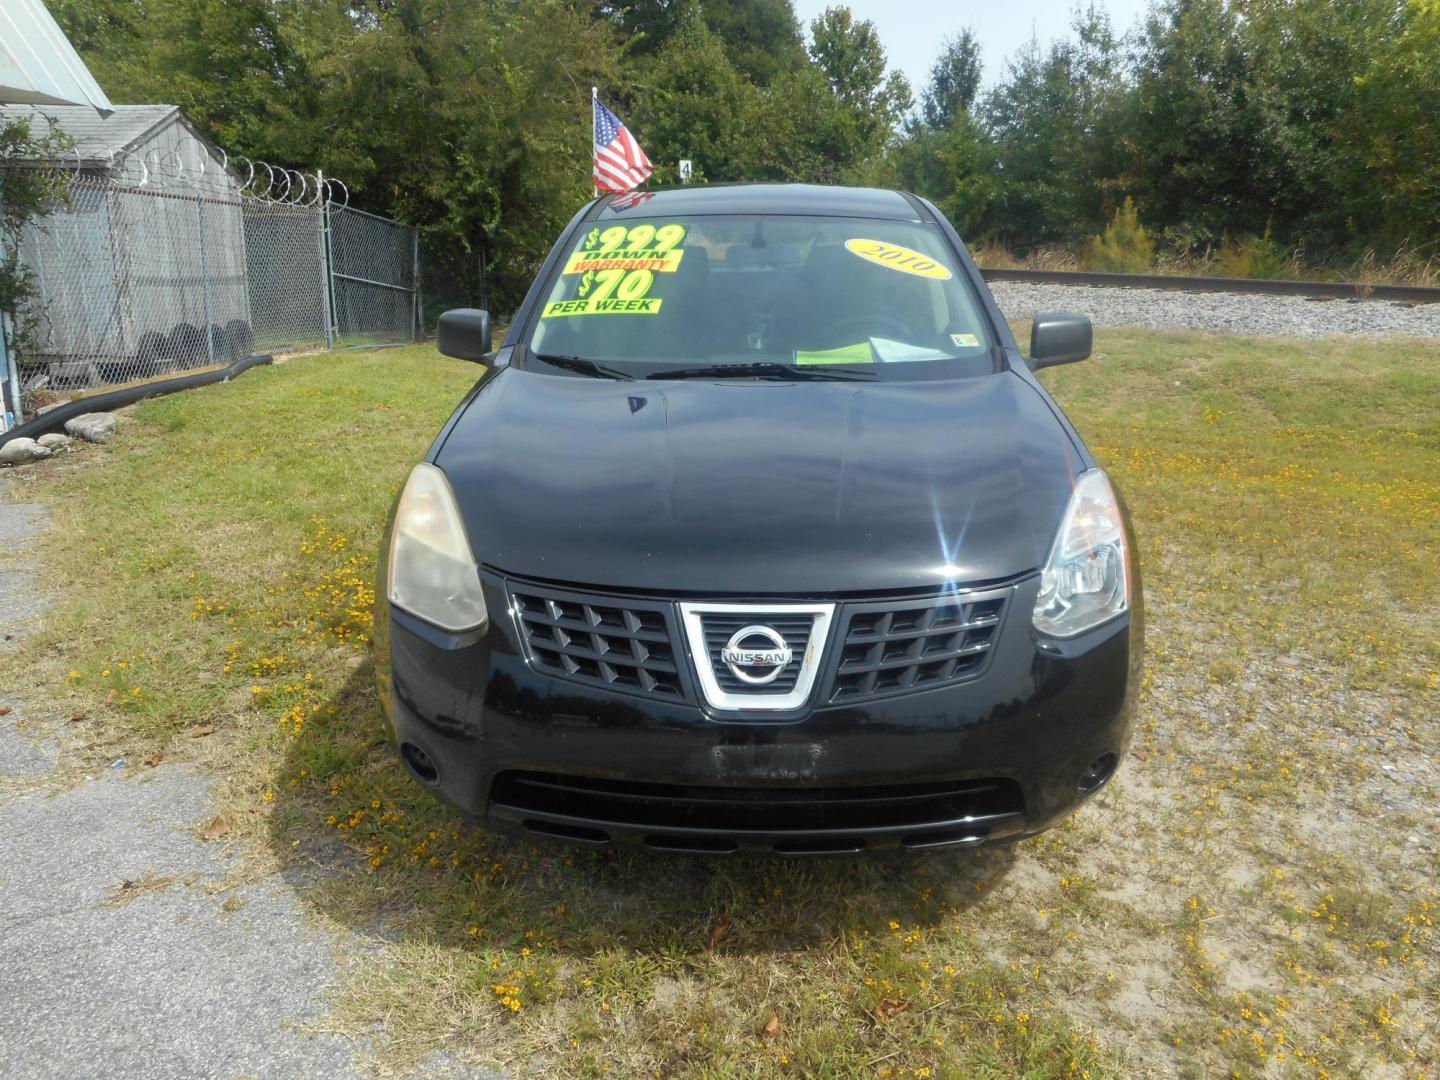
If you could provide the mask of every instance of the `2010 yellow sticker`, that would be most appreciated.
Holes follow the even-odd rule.
[[[854,238],[846,241],[844,246],[852,253],[873,263],[908,274],[936,280],[949,280],[952,276],[951,271],[933,258],[903,246],[873,239]]]

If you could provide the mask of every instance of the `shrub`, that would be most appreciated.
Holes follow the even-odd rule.
[[[1268,227],[1263,237],[1248,236],[1234,242],[1228,235],[1223,240],[1216,259],[1215,271],[1221,276],[1249,278],[1280,278],[1291,274],[1290,261],[1279,245],[1272,240]]]
[[[1155,244],[1138,219],[1138,211],[1132,198],[1127,196],[1121,206],[1117,209],[1101,235],[1093,237],[1085,252],[1085,261],[1088,269],[1099,271],[1131,273],[1146,273],[1153,267]]]
[[[1003,240],[996,237],[992,234],[987,234],[969,248],[978,266],[989,268],[998,267],[1010,268],[1019,265],[1017,258],[1009,249]]]
[[[1417,247],[1405,239],[1399,245],[1388,262],[1381,262],[1373,248],[1368,248],[1348,268],[1345,274],[1346,280],[1378,284],[1386,283],[1440,286],[1440,251],[1436,251],[1436,244]],[[1426,254],[1427,247],[1434,253]]]

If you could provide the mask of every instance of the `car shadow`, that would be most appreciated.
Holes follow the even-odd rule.
[[[423,939],[426,943],[523,949],[529,942],[581,956],[620,947],[681,961],[711,952],[770,953],[832,944],[839,938],[934,926],[957,914],[998,885],[1014,864],[1012,847],[922,853],[888,852],[861,858],[791,859],[687,856],[542,844],[492,835],[470,824],[411,778],[395,756],[368,659],[291,737],[284,764],[275,779],[270,828],[273,849],[307,865],[305,899],[321,914],[364,935]]]

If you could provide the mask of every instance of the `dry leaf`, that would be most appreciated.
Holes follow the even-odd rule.
[[[8,706],[0,706],[0,716],[4,716],[9,714],[14,710]]]
[[[114,704],[118,699],[119,695],[117,690],[111,688],[106,697],[106,704]]]
[[[163,760],[164,756],[163,752],[157,751],[143,758],[143,763],[147,766],[153,768],[157,766]]]
[[[772,1014],[771,1018],[766,1024],[764,1028],[764,1034],[768,1037],[774,1037],[778,1032],[780,1028],[780,1019],[777,1014]]]
[[[102,901],[103,905],[113,907],[123,906],[142,895],[148,893],[162,891],[174,885],[180,880],[178,875],[157,876],[152,872],[147,872],[143,877],[136,879],[126,879],[111,887],[107,898]]]
[[[225,835],[231,830],[232,822],[228,817],[217,816],[199,831],[200,838],[204,840],[215,840]]]
[[[728,916],[722,916],[718,923],[712,931],[709,937],[708,948],[713,951],[728,931],[731,925],[731,921]]]
[[[82,714],[77,714],[69,718],[69,723],[78,723],[86,721],[88,718],[87,714],[81,713]]]
[[[883,1020],[888,1020],[910,1008],[911,1004],[908,1000],[903,999],[886,997],[881,999],[876,1008],[876,1015]]]
[[[192,738],[199,738],[213,734],[217,730],[214,724],[202,724],[195,725],[188,729],[187,734]]]

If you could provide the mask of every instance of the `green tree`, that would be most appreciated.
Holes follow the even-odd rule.
[[[1121,153],[1126,145],[1122,125],[1128,90],[1122,53],[1104,12],[1092,8],[1076,13],[1073,38],[1057,41],[1043,52],[1035,40],[1009,62],[1005,77],[987,96],[979,110],[995,145],[997,165],[1003,180],[992,221],[992,228],[1021,243],[1055,242],[1079,243],[1104,221],[1106,205],[1123,185]]]
[[[873,22],[856,20],[846,6],[828,8],[811,23],[810,57],[825,80],[841,114],[835,127],[830,155],[841,169],[852,168],[883,152],[895,133],[897,125],[914,104],[909,84],[902,73],[887,71],[888,59]]]
[[[681,25],[655,57],[650,82],[638,92],[631,127],[657,167],[657,182],[674,181],[673,164],[683,157],[696,162],[695,180],[751,180],[748,140],[760,95],[755,86],[733,67],[722,40],[710,29],[698,5],[690,5],[681,18]]]
[[[947,128],[963,114],[968,114],[977,96],[982,74],[979,41],[968,27],[958,35],[945,39],[940,54],[932,66],[929,83],[922,96],[922,115],[925,125],[937,129]]]
[[[1246,47],[1253,56],[1255,93],[1274,103],[1278,145],[1285,153],[1274,190],[1263,192],[1274,226],[1288,239],[1317,248],[1370,243],[1393,246],[1407,237],[1422,242],[1439,234],[1436,161],[1440,137],[1440,6],[1425,2],[1393,3],[1369,0],[1260,0],[1249,10],[1241,27]]]
[[[1427,245],[1433,255],[1440,240],[1440,75],[1440,3],[1435,0],[1408,0],[1388,25],[1391,31],[1381,47],[1369,50],[1353,80],[1354,94],[1335,120],[1336,165],[1346,184],[1355,224],[1367,236],[1393,245],[1406,238],[1414,245]]]
[[[340,4],[318,1],[298,10],[286,24],[288,40],[319,87],[312,113],[298,117],[277,143],[309,145],[308,166],[319,166],[350,184],[355,204],[419,224],[485,254],[497,310],[506,311],[522,294],[551,241],[591,191],[590,86],[620,84],[612,29],[579,0],[537,0],[524,4],[481,4],[466,0],[395,0],[362,21]]]
[[[897,146],[891,156],[895,168],[890,184],[932,199],[963,237],[969,239],[981,234],[990,224],[1000,193],[1000,181],[995,169],[994,150],[986,132],[968,113],[961,113],[944,129],[919,125]]]
[[[889,153],[890,171],[881,182],[925,196],[937,204],[964,237],[981,233],[996,200],[999,188],[991,140],[971,112],[981,79],[979,43],[968,29],[956,37],[948,38],[930,72],[930,79],[922,95],[920,116],[911,120],[904,135]]]
[[[95,76],[113,100],[124,103],[175,104],[230,152],[302,164],[290,154],[309,151],[306,145],[280,147],[296,111],[304,109],[314,90],[282,27],[282,15],[291,9],[263,0],[64,0],[54,9],[59,23],[84,55]]]
[[[141,37],[140,30],[145,18],[145,11],[138,0],[49,0],[47,7],[75,49],[88,57],[93,74],[96,63],[135,51]]]
[[[883,165],[879,151],[856,140],[852,115],[836,100],[825,77],[811,63],[771,84],[761,96],[748,136],[750,178],[821,183],[871,183],[875,170]]]
[[[601,3],[597,9],[601,16],[612,21],[633,56],[651,56],[662,50],[682,28],[687,7],[696,3],[707,28],[719,38],[733,67],[758,86],[765,86],[781,75],[798,70],[805,62],[803,43],[791,0],[625,0]]]
[[[1277,196],[1294,178],[1282,99],[1267,90],[1259,71],[1255,51],[1246,39],[1246,18],[1225,0],[1170,0],[1150,13],[1140,50],[1131,126],[1135,151],[1136,190],[1156,221],[1166,223],[1188,243],[1207,246],[1218,242],[1225,231],[1260,234],[1275,215]]]
[[[807,62],[800,27],[790,0],[704,0],[702,8],[708,27],[723,41],[733,66],[758,86],[767,86],[781,76],[798,70]]]

